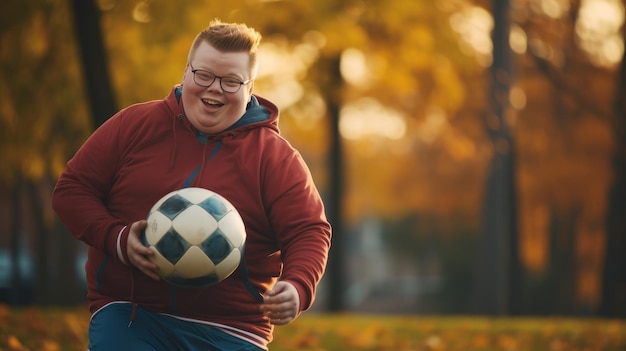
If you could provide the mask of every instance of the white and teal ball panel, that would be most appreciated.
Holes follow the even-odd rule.
[[[236,270],[242,258],[246,236],[244,223],[235,207],[220,195],[209,190],[200,188],[185,188],[165,195],[152,208],[147,219],[148,225],[144,233],[143,240],[144,245],[151,248],[156,254],[153,260],[159,267],[159,273],[164,280],[175,285],[189,287],[201,287],[214,284],[225,279]]]

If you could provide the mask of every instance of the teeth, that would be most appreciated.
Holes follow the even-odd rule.
[[[203,102],[210,105],[217,105],[221,104],[220,102],[213,100],[206,99],[202,99]]]

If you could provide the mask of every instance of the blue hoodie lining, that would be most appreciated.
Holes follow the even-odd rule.
[[[258,99],[253,95],[250,102],[248,103],[245,114],[226,130],[230,130],[246,125],[263,121],[268,120],[270,116],[270,112],[265,108],[258,103]]]
[[[197,166],[197,167],[190,175],[185,182],[183,186],[183,188],[188,188],[199,173],[204,163]],[[214,146],[213,151],[211,153],[207,158],[207,160],[211,159],[214,155],[215,156],[221,147],[223,143],[220,141]]]
[[[177,103],[180,103],[182,95],[182,86],[177,86],[174,91]]]

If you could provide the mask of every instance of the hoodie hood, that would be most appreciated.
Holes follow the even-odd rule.
[[[250,102],[248,102],[244,115],[232,125],[222,132],[209,137],[220,139],[227,135],[233,135],[246,130],[263,127],[268,127],[279,133],[278,124],[279,111],[277,106],[270,101],[257,95],[252,95]],[[196,131],[196,133],[204,135],[193,126],[185,115],[181,97],[183,87],[180,85],[176,85],[165,99],[167,105],[175,119],[175,129],[177,123],[182,123],[187,128]]]
[[[178,141],[179,127],[183,130],[187,130],[195,135],[198,141],[205,146],[201,164],[190,176],[185,183],[185,187],[189,185],[204,169],[203,165],[218,152],[222,145],[239,134],[255,129],[262,128],[269,128],[279,134],[278,123],[279,110],[276,105],[268,100],[253,94],[247,105],[245,114],[228,128],[218,134],[208,135],[196,129],[185,115],[182,99],[182,85],[176,85],[164,100],[168,108],[171,112],[172,122],[173,144],[170,150],[169,164],[170,168],[174,167],[175,160],[178,150]],[[211,150],[207,150],[209,140],[217,142]]]

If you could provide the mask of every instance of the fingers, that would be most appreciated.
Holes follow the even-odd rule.
[[[291,322],[295,319],[295,315],[285,313],[284,317],[281,313],[273,313],[275,314],[267,315],[267,319],[268,318],[270,323],[276,325],[285,325]]]
[[[136,253],[132,259],[130,254],[129,258],[135,267],[136,267],[142,272],[151,278],[155,280],[161,280],[160,275],[157,273],[158,267],[155,263],[146,258],[146,255]],[[152,256],[154,254],[149,248],[148,250]]]
[[[287,324],[296,319],[299,313],[299,296],[294,286],[288,282],[278,282],[274,288],[265,293],[263,304],[260,307],[266,318],[274,325],[282,325]]]
[[[150,257],[154,255],[154,252],[149,248],[143,245],[140,239],[140,234],[146,227],[146,220],[141,220],[132,224],[131,227],[127,242],[127,252],[129,261],[143,273],[156,280],[160,280],[160,277],[157,272],[158,266],[150,260]]]
[[[269,319],[270,323],[277,325],[282,325],[287,324],[292,321],[297,317],[297,309],[295,309],[294,304],[288,304],[284,303],[282,304],[268,305],[266,304],[262,305],[262,310],[266,318]]]

